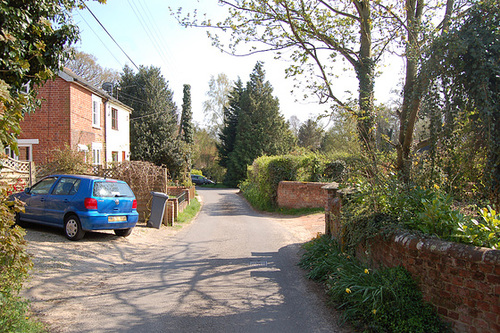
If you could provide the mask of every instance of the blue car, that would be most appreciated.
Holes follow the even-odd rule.
[[[42,179],[30,188],[26,188],[24,192],[17,193],[12,196],[25,203],[25,212],[18,213],[16,217],[16,223],[31,222],[64,228],[66,237],[71,240],[79,240],[83,238],[86,231],[99,230],[114,230],[116,235],[125,237],[130,235],[138,220],[137,201],[134,194],[125,181],[82,175],[51,175]]]

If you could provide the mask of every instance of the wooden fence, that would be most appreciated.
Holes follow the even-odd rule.
[[[10,186],[14,187],[13,191],[22,191],[26,187],[32,186],[35,182],[35,167],[34,162],[22,161],[16,160],[9,157],[5,157],[0,159],[0,173],[1,179],[0,184],[0,188],[6,188]]]

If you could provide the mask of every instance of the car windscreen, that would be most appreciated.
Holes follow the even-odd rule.
[[[125,183],[117,182],[102,181],[94,182],[93,195],[95,197],[133,197],[134,195],[132,191],[129,186]]]

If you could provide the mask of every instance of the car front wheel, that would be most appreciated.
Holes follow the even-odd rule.
[[[75,215],[70,215],[65,219],[64,228],[65,233],[66,237],[70,240],[75,241],[79,240],[83,238],[85,234],[85,230],[82,230],[81,224],[78,217]]]
[[[132,228],[127,228],[129,229],[115,229],[114,231],[115,235],[125,237],[129,236],[132,232]]]

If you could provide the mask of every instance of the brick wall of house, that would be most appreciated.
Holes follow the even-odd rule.
[[[69,104],[70,100],[69,96],[70,92],[68,83],[57,76],[57,79],[47,81],[44,86],[39,88],[38,98],[42,100],[41,104],[41,108],[30,114],[26,114],[21,125],[22,132],[19,139],[39,139],[39,144],[33,146],[33,161],[37,164],[43,164],[49,161],[52,155],[53,149],[62,149],[70,143]]]
[[[103,148],[101,152],[101,161],[104,161],[105,153],[105,134],[104,127],[105,117],[104,103],[101,103],[101,127],[97,128],[92,128],[92,92],[72,82],[67,81],[58,76],[53,80],[48,81],[38,89],[38,97],[41,101],[41,107],[31,114],[27,114],[21,124],[22,132],[19,139],[39,139],[39,144],[33,145],[33,161],[37,164],[44,164],[52,160],[54,150],[63,150],[67,145],[75,150],[78,144],[89,146],[91,152],[91,142],[99,142],[103,144]]]
[[[496,250],[449,242],[437,239],[429,239],[416,236],[406,232],[400,232],[387,239],[381,236],[371,239],[366,248],[360,247],[356,253],[356,257],[377,267],[382,265],[387,267],[402,266],[406,268],[418,282],[425,299],[435,306],[438,312],[444,320],[451,323],[454,332],[466,332],[477,333],[500,332],[500,251]],[[337,239],[342,239],[342,229],[338,217],[340,210],[340,201],[334,191],[329,191],[328,205],[325,217],[328,226],[330,221],[333,225],[329,229]]]
[[[71,147],[75,147],[79,144],[90,146],[94,142],[99,142],[103,144],[103,148],[101,152],[101,161],[104,161],[105,153],[105,117],[104,102],[101,97],[100,114],[100,128],[94,128],[92,125],[92,93],[86,89],[72,82],[70,86],[71,106]],[[89,151],[91,152],[92,147],[89,147]]]
[[[319,208],[324,207],[327,199],[327,191],[321,188],[327,183],[287,181],[281,181],[278,186],[277,195],[277,203],[280,208]]]

